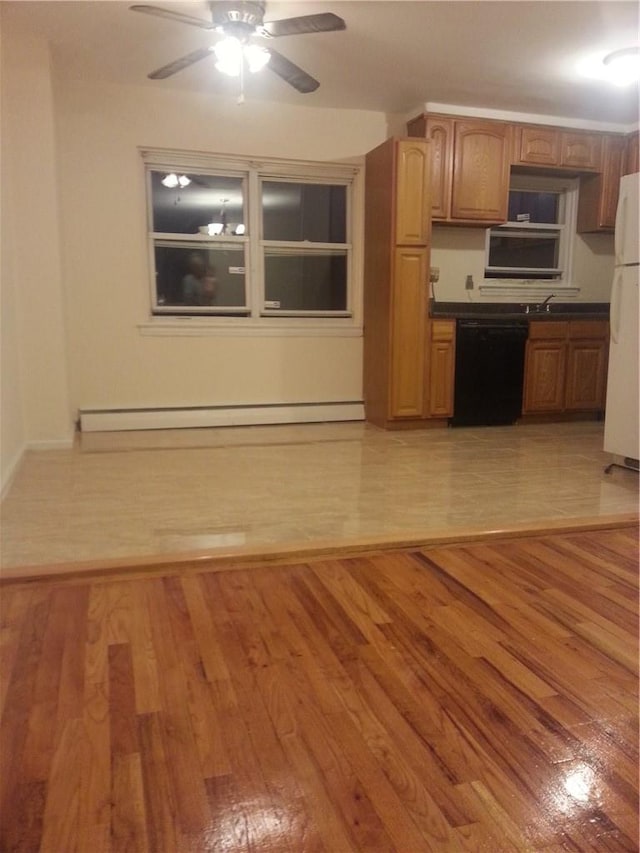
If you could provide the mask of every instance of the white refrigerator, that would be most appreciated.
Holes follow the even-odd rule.
[[[639,392],[639,272],[640,250],[639,219],[640,197],[639,192],[640,174],[636,173],[622,177],[615,226],[615,267],[611,294],[610,317],[610,347],[604,433],[604,450],[615,457],[614,464],[637,470],[640,455]]]

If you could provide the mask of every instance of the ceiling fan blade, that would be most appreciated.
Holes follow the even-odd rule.
[[[211,22],[206,21],[166,9],[150,5],[131,5],[130,10],[169,19],[199,27],[207,30],[211,30],[215,28],[215,24]]]
[[[320,83],[288,59],[276,51],[269,49],[270,59],[266,67],[272,71],[295,89],[301,93],[311,93],[319,87]]]
[[[148,75],[149,79],[164,79],[175,74],[187,67],[211,55],[211,50],[208,48],[201,48],[178,59],[152,72]]]
[[[276,37],[301,34],[337,31],[346,29],[346,25],[343,19],[332,13],[321,13],[317,14],[289,18],[276,21],[265,22],[261,29],[269,37]]]

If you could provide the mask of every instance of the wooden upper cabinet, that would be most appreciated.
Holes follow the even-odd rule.
[[[429,242],[430,232],[430,158],[428,148],[423,141],[404,139],[397,142],[396,181],[396,194],[395,241],[396,245],[424,245]]]
[[[559,166],[564,167],[570,167],[585,171],[599,171],[601,167],[602,133],[588,133],[580,131],[562,131],[560,143],[560,157]]]
[[[637,131],[627,136],[626,142],[626,148],[625,161],[623,173],[626,174],[633,174],[640,171],[639,135],[638,131]]]
[[[614,230],[619,191],[620,178],[623,173],[627,148],[627,139],[620,135],[605,135],[602,141],[602,171],[597,174],[582,176],[580,184],[577,225],[577,230],[581,233]]]
[[[529,165],[533,166],[570,169],[576,171],[589,171],[598,172],[601,167],[602,145],[602,134],[577,130],[573,131],[547,126],[525,125],[514,125],[513,132],[513,140],[512,165]]]
[[[450,219],[453,172],[453,120],[448,118],[428,117],[426,123],[426,136],[431,146],[431,211],[433,219],[446,220]]]
[[[439,115],[421,115],[407,123],[408,134],[430,141],[431,177],[431,214],[434,222],[469,225],[506,222],[509,179],[511,126],[503,122]]]
[[[523,125],[514,127],[514,148],[512,160],[514,165],[537,165],[558,166],[560,161],[560,136],[557,130],[553,128]]]
[[[510,159],[510,126],[500,122],[469,120],[455,120],[451,220],[476,220],[492,222],[505,222],[507,217]]]

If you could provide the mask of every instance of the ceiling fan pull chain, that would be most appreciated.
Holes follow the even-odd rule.
[[[245,60],[243,54],[240,63],[240,72],[239,76],[240,88],[240,93],[237,102],[238,105],[242,105],[245,101],[244,88],[244,70]]]

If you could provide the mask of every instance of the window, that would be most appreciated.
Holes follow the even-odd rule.
[[[487,230],[485,278],[524,282],[551,280],[566,284],[570,282],[571,249],[575,228],[577,182],[572,179],[541,178],[527,175],[514,175],[511,180],[507,223]]]
[[[355,167],[293,163],[254,163],[240,159],[172,157],[146,152],[150,260],[152,271],[151,303],[153,316],[235,317],[263,325],[277,318],[325,318],[352,323],[354,300],[352,194],[358,171]]]

